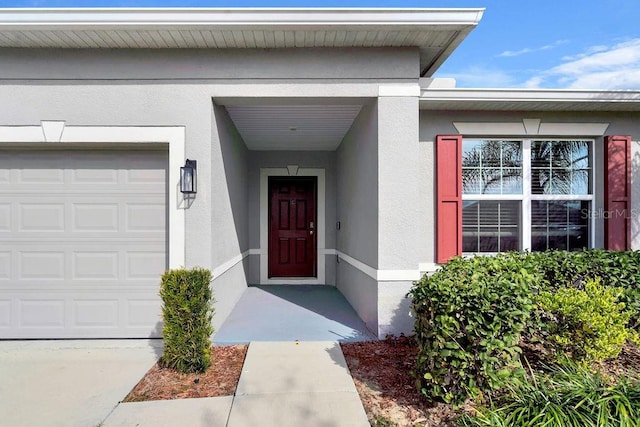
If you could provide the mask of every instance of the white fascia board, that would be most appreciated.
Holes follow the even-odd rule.
[[[455,26],[465,27],[478,25],[485,9],[475,8],[415,8],[347,8],[341,9],[325,8],[132,8],[0,8],[0,28],[66,29],[102,26],[116,28],[131,28],[162,27],[167,29],[207,27],[219,27],[226,29],[240,28],[250,29],[256,27],[278,27],[283,30],[288,26],[303,30],[307,27],[381,27],[398,27]]]
[[[461,88],[453,89],[422,88],[420,101],[474,101],[497,102],[564,102],[615,103],[640,103],[640,91],[626,90],[613,91],[607,90],[579,90],[557,89],[465,89]]]

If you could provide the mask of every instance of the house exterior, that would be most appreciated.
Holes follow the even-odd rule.
[[[311,284],[336,286],[377,336],[413,330],[407,293],[414,281],[457,254],[521,249],[640,248],[639,204],[640,92],[495,89],[460,89],[453,80],[432,78],[434,72],[479,23],[483,9],[3,9],[0,15],[0,338],[96,338],[161,336],[159,278],[166,268],[199,266],[211,269],[216,300],[214,327],[221,325],[248,284]],[[197,193],[181,193],[181,169],[187,159],[196,160]]]

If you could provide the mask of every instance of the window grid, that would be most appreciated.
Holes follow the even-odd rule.
[[[585,141],[588,145],[588,184],[587,188],[588,194],[532,194],[531,183],[532,178],[531,149],[533,141],[552,141],[560,143],[568,141],[576,141],[576,139],[521,139],[522,160],[522,194],[465,194],[463,189],[462,200],[492,201],[507,200],[521,201],[521,246],[520,250],[528,251],[532,250],[532,210],[531,202],[536,200],[543,201],[584,201],[589,202],[589,209],[593,208],[594,200],[593,189],[595,181],[595,168],[593,164],[594,152],[593,140],[582,139],[578,141]],[[588,246],[593,248],[594,215],[590,215],[591,219],[587,224],[588,230]],[[502,167],[502,155],[499,163]]]

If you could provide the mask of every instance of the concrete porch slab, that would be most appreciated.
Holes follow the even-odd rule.
[[[214,336],[214,343],[220,344],[247,343],[257,341],[338,341],[342,342],[371,340],[376,339],[348,302],[335,287],[326,285],[264,285],[248,287],[230,314]]]

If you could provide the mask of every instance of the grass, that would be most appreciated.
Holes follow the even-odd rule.
[[[565,364],[561,366],[552,367],[547,374],[533,374],[530,379],[509,388],[507,392],[487,407],[479,407],[475,415],[464,414],[459,420],[460,425],[468,427],[510,427],[515,426],[584,427],[588,426],[609,427],[638,427],[640,422],[640,382],[623,377],[614,380],[575,364]]]

